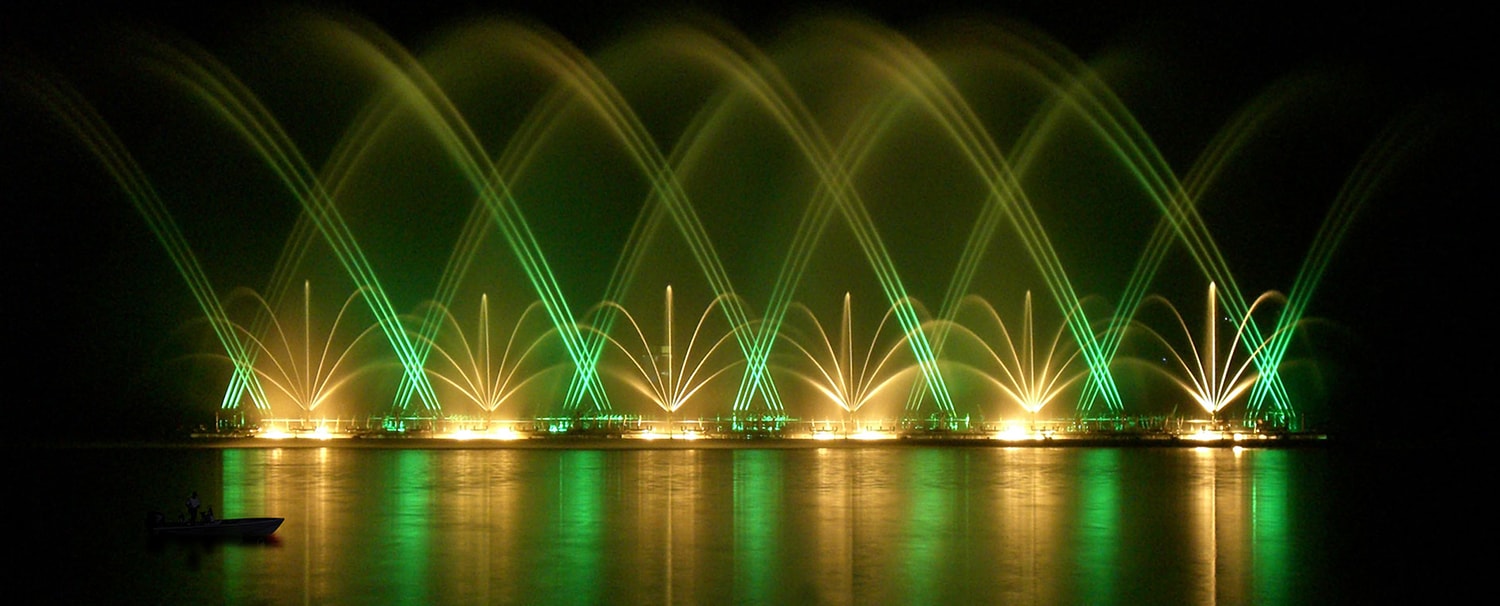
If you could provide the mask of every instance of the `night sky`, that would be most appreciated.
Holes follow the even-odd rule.
[[[1307,229],[1323,216],[1367,145],[1403,116],[1416,116],[1407,139],[1415,147],[1363,206],[1330,264],[1308,314],[1331,320],[1320,336],[1330,384],[1319,425],[1345,433],[1484,423],[1488,366],[1493,188],[1494,98],[1480,93],[1494,72],[1487,22],[1444,2],[1381,9],[1361,3],[1309,10],[1310,3],[1197,3],[1191,9],[1151,2],[1028,2],[917,2],[891,6],[855,3],[824,5],[858,12],[925,41],[944,31],[939,18],[973,13],[1028,22],[1082,59],[1110,66],[1123,57],[1145,57],[1121,96],[1179,176],[1239,108],[1288,74],[1308,72],[1333,91],[1298,124],[1282,125],[1267,144],[1288,150],[1225,177],[1251,185],[1236,211],[1204,212],[1247,290],[1289,289],[1294,265],[1307,251]],[[5,307],[11,355],[5,371],[16,421],[36,415],[53,422],[156,432],[213,410],[214,402],[182,402],[161,375],[183,325],[194,319],[193,300],[142,219],[96,162],[6,77],[0,135],[6,160],[0,174],[5,210]],[[264,212],[268,225],[252,225],[245,214],[217,214],[173,199],[213,199],[183,176],[247,158],[205,158],[175,143],[174,101],[107,60],[110,25],[122,23],[173,30],[263,76],[279,69],[271,52],[258,64],[253,41],[258,8],[167,10],[150,1],[88,11],[70,2],[25,1],[0,9],[5,71],[46,64],[77,78],[78,89],[96,97],[177,212],[215,276],[254,275],[240,284],[225,276],[221,289],[265,283],[266,254],[274,255],[295,215],[291,206]],[[420,48],[438,27],[477,15],[521,15],[553,29],[587,53],[604,47],[649,17],[697,9],[722,18],[765,46],[813,6],[781,2],[619,6],[565,1],[551,2],[321,3],[312,6],[360,14],[410,48]],[[343,122],[305,113],[287,116],[287,126],[315,159],[327,151]],[[1087,234],[1057,229],[1058,247],[1073,251],[1089,246]],[[634,217],[601,215],[586,219],[602,225],[623,225]],[[1069,268],[1083,276],[1116,271],[1102,266]],[[612,256],[582,251],[579,265]],[[719,245],[735,252],[747,246],[727,239]],[[218,242],[212,230],[238,232]],[[109,99],[127,99],[130,107],[109,105]]]

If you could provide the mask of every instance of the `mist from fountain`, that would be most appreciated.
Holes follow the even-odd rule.
[[[984,342],[1000,367],[990,379],[1032,415],[1061,397],[1075,397],[1075,417],[1124,416],[1129,400],[1113,375],[1127,333],[1167,265],[1184,259],[1208,285],[1211,309],[1242,319],[1234,340],[1255,345],[1232,377],[1204,367],[1194,396],[1212,417],[1247,392],[1246,417],[1296,415],[1280,372],[1314,293],[1352,220],[1413,143],[1410,123],[1397,124],[1367,151],[1320,229],[1278,318],[1258,319],[1199,206],[1267,123],[1317,91],[1316,79],[1286,80],[1251,103],[1216,137],[1181,180],[1101,72],[1035,30],[986,24],[951,42],[927,45],[866,19],[809,19],[773,46],[758,46],[724,23],[664,23],[641,29],[590,55],[544,27],[488,18],[458,23],[418,53],[370,24],[304,11],[277,25],[351,81],[358,110],[318,171],[272,109],[276,103],[211,53],[184,39],[138,36],[127,55],[134,67],[186,98],[263,164],[246,172],[269,177],[298,210],[253,320],[232,320],[205,268],[163,197],[98,112],[62,78],[34,73],[23,81],[106,168],[167,250],[231,365],[222,408],[274,414],[263,384],[268,380],[305,414],[323,406],[330,377],[307,368],[293,379],[266,337],[286,335],[278,314],[297,282],[347,286],[365,305],[401,372],[390,398],[393,414],[448,412],[433,380],[462,393],[488,417],[543,373],[570,372],[564,393],[527,396],[559,402],[565,415],[609,414],[618,407],[600,372],[626,324],[648,350],[655,327],[674,354],[671,286],[662,327],[630,313],[649,305],[650,284],[679,283],[690,297],[731,326],[709,350],[720,356],[737,347],[737,362],[708,369],[668,357],[672,380],[631,354],[641,381],[631,382],[669,416],[733,366],[741,372],[723,413],[787,415],[787,375],[852,416],[877,392],[905,385],[904,417],[968,416],[977,404],[954,402],[952,339],[980,334],[958,318],[969,301],[1001,301],[1025,290],[1019,345],[996,307],[986,303],[1002,340]],[[1068,171],[1093,171],[1103,193],[1074,197],[1086,215],[1121,217],[1091,250],[1065,247],[1079,238],[1060,210],[1069,199]],[[853,352],[852,300],[881,302],[878,336],[890,320],[900,337],[857,377]],[[1030,284],[1040,286],[1061,324],[1037,369]],[[501,315],[518,318],[499,365],[490,360],[491,290],[499,283]],[[537,311],[549,326],[510,360],[519,328]],[[842,294],[838,344],[818,322],[833,292]],[[466,341],[456,309],[477,298],[476,341]],[[792,340],[793,311],[813,320],[821,340]],[[1115,293],[1111,313],[1085,309],[1080,291]],[[404,257],[413,249],[448,251],[441,265]],[[560,359],[532,360],[544,339],[559,345]],[[916,306],[919,294],[942,302],[932,315]],[[776,358],[788,343],[803,355]],[[522,360],[541,369],[519,376]],[[663,88],[663,72],[682,78]]]

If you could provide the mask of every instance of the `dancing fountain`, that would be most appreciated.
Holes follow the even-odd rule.
[[[224,155],[194,190],[214,193],[210,208],[152,169],[99,108],[141,99],[90,98],[65,76],[37,69],[13,74],[103,166],[168,254],[214,348],[197,379],[221,385],[220,433],[379,435],[520,436],[524,435],[1025,437],[1178,435],[1203,425],[1220,435],[1291,435],[1303,431],[1297,402],[1318,395],[1284,371],[1300,352],[1294,337],[1348,225],[1397,155],[1387,153],[1403,133],[1376,141],[1348,178],[1296,267],[1255,268],[1257,276],[1283,269],[1291,286],[1248,290],[1232,268],[1263,259],[1227,257],[1203,206],[1270,118],[1292,109],[1303,88],[1276,87],[1244,108],[1180,177],[1100,72],[1039,33],[1014,26],[973,24],[985,34],[927,44],[863,19],[825,18],[801,23],[773,46],[759,46],[724,24],[664,23],[641,28],[590,55],[540,26],[497,20],[459,22],[421,49],[404,46],[369,24],[312,12],[264,25],[300,60],[263,69],[270,54],[238,65],[184,39],[138,32],[117,57],[153,99],[174,97],[192,111],[179,116],[199,138],[178,151]],[[192,231],[205,214],[285,235],[259,275],[221,274],[225,254],[244,256],[248,234]],[[1170,302],[1206,290],[1209,298],[1200,334]],[[1188,343],[1180,346],[1148,318],[1151,303],[1164,303]],[[692,325],[677,326],[677,301],[703,311]],[[1219,317],[1235,318],[1230,342],[1218,338]],[[337,132],[331,145],[291,127]],[[1284,303],[1274,315],[1259,306],[1272,294]]]

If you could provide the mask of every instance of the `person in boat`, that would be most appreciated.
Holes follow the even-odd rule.
[[[201,504],[197,492],[193,491],[188,498],[186,506],[188,514],[187,519],[189,523],[195,522],[198,518],[198,510]]]

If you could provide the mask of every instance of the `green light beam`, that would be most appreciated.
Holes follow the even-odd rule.
[[[1288,303],[1278,320],[1276,332],[1264,354],[1272,368],[1279,366],[1291,344],[1293,335],[1290,329],[1301,321],[1334,254],[1362,207],[1377,193],[1382,182],[1402,160],[1436,136],[1437,130],[1426,128],[1432,123],[1425,109],[1419,108],[1387,126],[1361,157],[1350,177],[1338,193],[1288,294]],[[1257,383],[1250,397],[1251,411],[1258,411],[1269,396],[1276,405],[1279,413],[1292,414],[1292,410],[1282,404],[1287,401],[1282,384]]]
[[[819,176],[819,187],[832,193],[833,208],[842,212],[889,302],[898,309],[897,316],[907,332],[920,331],[922,323],[911,306],[898,274],[849,176],[799,97],[784,80],[772,62],[751,44],[726,32],[717,37],[694,31],[678,30],[674,34],[686,36],[676,43],[686,52],[693,52],[709,65],[727,75],[774,119],[793,140]],[[826,219],[824,206],[815,199],[801,222],[789,256],[777,281],[772,299],[751,349],[747,353],[748,360],[746,386],[765,382],[767,361],[793,290],[798,283]],[[925,336],[919,335],[911,341],[923,371],[940,406],[951,413],[952,405]],[[746,398],[737,398],[735,411],[745,411],[748,405]]]
[[[587,371],[591,377],[589,390],[600,409],[608,409],[607,399],[583,352],[583,345],[570,308],[519,208],[474,134],[441,89],[417,60],[400,45],[380,31],[349,24],[323,21],[321,31],[332,39],[348,42],[350,47],[364,52],[360,55],[389,88],[388,93],[417,113],[457,164],[499,227],[539,296],[576,367]],[[430,391],[425,377],[408,375],[404,380]],[[421,333],[430,337],[439,323],[427,321]],[[430,350],[413,353],[413,361],[421,363]],[[466,263],[471,259],[458,255],[455,263]],[[447,293],[439,292],[440,301]]]
[[[1062,266],[1014,173],[972,109],[929,57],[908,40],[894,32],[867,27],[851,27],[846,24],[835,24],[838,33],[849,38],[851,47],[863,49],[872,65],[888,74],[891,82],[907,93],[936,119],[985,181],[991,193],[987,204],[1003,204],[1005,213],[991,213],[992,217],[1011,216],[1022,241],[1041,271],[1051,293],[1062,309],[1078,308],[1078,299]],[[1107,374],[1107,369],[1099,358],[1086,317],[1081,314],[1073,320],[1073,333],[1085,352],[1091,368]],[[923,359],[936,360],[932,347],[923,338]],[[908,401],[908,409],[914,412],[919,401],[914,394]],[[967,245],[966,249],[976,256],[981,248]]]
[[[184,42],[177,45],[159,43],[150,45],[148,64],[201,100],[243,138],[292,193],[327,242],[358,288],[366,292],[365,299],[407,374],[419,387],[417,393],[429,410],[439,410],[439,405],[403,326],[353,234],[337,210],[329,194],[314,175],[295,145],[254,95],[235,76],[208,54]]]
[[[234,323],[230,320],[200,263],[150,181],[107,123],[77,91],[59,79],[27,70],[22,83],[26,90],[36,95],[47,109],[78,137],[122,189],[165,249],[171,262],[185,281],[192,296],[208,320],[210,326],[234,367],[233,377],[245,388],[258,411],[269,412],[269,406],[264,390],[254,372],[253,359],[237,336]],[[231,406],[227,395],[224,407]]]

